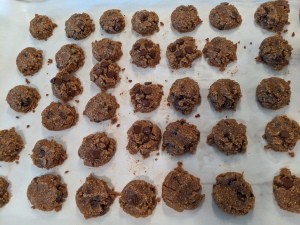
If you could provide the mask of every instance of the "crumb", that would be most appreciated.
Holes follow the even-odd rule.
[[[28,128],[31,126],[29,125],[25,126]]]
[[[156,200],[157,204],[158,203],[162,200],[161,199],[159,196]]]
[[[125,70],[125,68],[122,68],[122,72],[126,71]]]
[[[118,120],[116,116],[111,119],[111,124],[114,124],[118,122]]]
[[[295,36],[295,32],[293,32],[292,35],[293,38]]]
[[[33,113],[35,113],[35,110],[32,110]]]
[[[295,154],[296,153],[292,152],[287,153],[289,154],[289,156],[293,158],[294,156],[295,158]]]
[[[120,124],[117,124],[116,127],[120,127]]]
[[[170,103],[167,103],[167,106],[170,106]]]
[[[69,170],[67,170],[64,172],[65,174],[69,173]]]
[[[49,96],[49,94],[46,94],[46,96]]]
[[[195,118],[199,118],[200,116],[200,114],[196,114],[195,117]]]
[[[155,161],[159,160],[157,159],[159,158],[155,158]]]
[[[129,83],[132,83],[132,80],[128,80]]]
[[[180,161],[178,162],[177,163],[178,167],[182,167],[183,165],[184,164]]]
[[[209,42],[209,38],[204,39],[207,41],[205,42]]]
[[[166,79],[165,82],[168,82]]]
[[[135,161],[138,163],[141,161],[139,160]]]
[[[49,65],[53,63],[53,60],[49,58],[47,62],[48,64]]]
[[[286,29],[282,32],[285,33],[289,31]]]
[[[238,41],[238,44],[240,44],[240,41]]]
[[[16,115],[16,119],[19,119],[21,117],[17,116]]]
[[[76,104],[77,103],[81,102],[79,100],[75,100]]]
[[[121,92],[120,95],[121,97],[123,94],[123,92]]]
[[[146,170],[143,172],[147,173],[147,170]]]
[[[49,74],[47,73],[46,73],[47,75]]]
[[[252,42],[250,42],[250,45],[252,45]]]
[[[30,84],[30,82],[26,77],[25,82],[28,84]]]
[[[19,164],[19,160],[16,160],[16,164]]]
[[[246,49],[246,46],[244,46],[244,49]]]
[[[155,154],[158,156],[161,154],[159,152]]]
[[[161,24],[159,25],[164,26],[164,23],[162,22],[159,23]]]

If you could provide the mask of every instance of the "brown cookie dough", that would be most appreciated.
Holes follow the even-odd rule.
[[[279,109],[285,106],[289,105],[290,101],[291,93],[290,85],[290,81],[286,81],[283,79],[275,77],[270,77],[272,78],[263,79],[257,87],[256,90],[256,96],[258,101],[261,105],[262,107],[275,110]]]
[[[188,68],[192,67],[192,65],[193,61],[202,56],[202,52],[199,50],[197,48],[196,42],[194,38],[185,36],[185,37],[180,38],[168,45],[166,53],[169,63],[170,68],[173,69]]]
[[[24,49],[18,54],[18,55],[16,59],[16,64],[18,68],[19,71],[25,76],[31,76],[38,72],[42,67],[43,63],[43,52],[42,50],[38,50],[32,47],[28,47]]]
[[[247,144],[248,144],[246,132],[246,127],[244,124],[240,123],[240,124],[234,119],[223,119],[218,122],[212,129],[212,130],[211,134],[207,137],[207,143],[210,145],[214,145],[218,148],[217,149],[223,152],[227,155],[231,155],[246,152],[247,148]]]
[[[45,41],[50,37],[52,36],[53,32],[53,31],[57,26],[56,24],[52,22],[52,20],[48,17],[44,15],[41,15],[35,14],[35,17],[30,21],[30,25],[29,30],[32,36],[36,39],[41,40],[45,40]]]
[[[78,154],[80,158],[84,160],[84,165],[92,167],[97,167],[102,166],[109,162],[112,158],[114,155],[116,151],[116,143],[115,139],[108,137],[106,133],[102,132],[99,132],[92,134],[85,137],[78,151]]]
[[[226,172],[228,173],[219,174],[216,178],[216,182],[213,186],[213,191],[212,196],[214,201],[219,208],[223,211],[229,214],[238,215],[245,215],[251,211],[254,207],[255,201],[255,197],[251,186],[248,182],[243,179],[243,174],[234,172]]]
[[[96,64],[92,69],[90,72],[90,80],[96,84],[102,91],[106,91],[107,89],[114,88],[120,80],[119,71],[120,73],[121,68],[115,63],[109,60],[102,60],[101,62]]]
[[[209,91],[208,98],[212,104],[215,110],[221,112],[225,110],[236,110],[237,105],[242,95],[239,83],[233,80],[227,79],[219,79],[210,86]]]
[[[170,155],[177,156],[182,155],[188,153],[194,153],[196,150],[198,143],[200,140],[200,133],[196,126],[187,122],[183,119],[168,124],[164,133],[163,134],[163,140],[162,149],[167,151]]]
[[[145,68],[150,67],[154,67],[158,64],[159,64],[161,58],[160,55],[160,48],[159,44],[155,44],[155,43],[148,39],[143,38],[138,40],[134,43],[134,44],[130,52],[131,57],[132,59],[132,63],[138,66],[139,67]]]
[[[282,168],[284,169],[281,169],[280,174],[274,177],[273,182],[273,193],[276,201],[279,207],[284,210],[296,213],[300,213],[300,178],[295,176],[296,175],[292,175],[290,170],[286,168]]]
[[[265,146],[266,149],[271,149],[275,151],[282,152],[286,152],[293,149],[300,138],[300,127],[298,123],[294,120],[289,119],[288,117],[283,115],[284,116],[277,116],[270,121],[267,125],[265,129],[265,133],[263,136],[267,143]]]
[[[161,131],[159,127],[155,124],[150,121],[146,120],[139,120],[135,122],[134,122],[127,132],[128,138],[128,142],[127,149],[130,153],[131,154],[136,154],[139,152],[145,158],[149,157],[151,152],[159,150],[159,146],[161,138]]]
[[[32,159],[34,165],[40,168],[43,168],[50,169],[60,165],[67,159],[67,155],[66,151],[62,145],[53,140],[42,139],[37,142],[34,147],[32,151],[31,159]]]
[[[9,105],[14,111],[24,113],[30,112],[36,108],[41,97],[37,89],[23,85],[18,85],[11,89],[8,93],[6,97],[6,100]]]
[[[151,11],[144,10],[140,11],[136,11],[131,20],[132,28],[134,31],[144,36],[154,34],[154,32],[158,32],[159,31],[158,22],[159,24],[159,19],[158,15],[155,12]]]
[[[9,201],[10,199],[10,195],[8,191],[9,183],[4,177],[0,177],[0,208],[4,207]]]
[[[156,193],[157,192],[155,186],[145,181],[141,180],[134,180],[130,182],[124,187],[124,188],[121,193],[121,196],[119,200],[120,205],[123,210],[123,211],[132,216],[138,218],[142,217],[146,217],[152,214],[157,204]]]
[[[174,109],[180,112],[184,115],[187,115],[192,113],[193,109],[199,105],[200,105],[201,101],[200,90],[198,83],[194,80],[190,78],[186,77],[187,78],[178,79],[173,83],[170,90],[169,95],[167,99],[168,103],[174,107]]]
[[[1,130],[0,133],[0,161],[8,162],[12,162],[19,159],[19,153],[23,150],[24,146],[24,143],[21,137],[15,130],[15,128],[11,128],[10,130]]]
[[[63,183],[61,177],[58,175],[47,174],[39,177],[35,177],[31,182],[27,190],[27,195],[28,199],[31,203],[33,209],[38,209],[42,211],[50,211],[54,210],[58,212],[61,210],[63,203],[68,196],[67,185]]]
[[[119,107],[119,103],[118,105],[116,98],[113,95],[105,93],[106,92],[101,92],[95,96],[90,99],[87,104],[83,113],[83,115],[86,115],[90,120],[90,121],[98,123],[107,120],[111,120],[113,124],[114,121],[115,123],[116,116],[116,112]]]
[[[209,21],[211,25],[219,30],[229,30],[237,27],[242,23],[242,19],[236,7],[226,2],[223,2],[211,10],[209,16]]]
[[[42,125],[49,130],[56,131],[64,130],[73,127],[71,126],[75,126],[78,120],[78,114],[75,109],[76,108],[67,104],[63,104],[58,102],[53,102],[43,110],[41,114],[42,116]]]
[[[64,69],[71,73],[77,71],[78,69],[84,65],[85,59],[84,51],[78,45],[74,44],[69,44],[62,46],[59,51],[55,54],[56,65],[59,70],[63,70]]]
[[[209,41],[207,42],[204,47],[203,52],[204,57],[206,58],[210,66],[218,67],[220,71],[224,71],[228,64],[237,60],[237,56],[236,54],[237,48],[237,44],[235,44],[231,41],[223,37],[216,37]]]
[[[282,69],[289,64],[289,60],[291,56],[293,48],[289,45],[288,41],[284,39],[279,35],[275,35],[264,39],[261,44],[259,48],[259,54],[256,58],[256,62],[260,62],[270,66],[274,69],[276,70],[280,70]]]
[[[122,15],[120,10],[116,9],[112,9],[104,12],[100,18],[99,22],[101,27],[106,33],[113,34],[119,33],[124,30],[125,26],[125,20],[123,15]]]
[[[92,53],[95,59],[100,62],[103,60],[110,60],[114,62],[118,61],[121,57],[123,55],[122,48],[122,43],[117,41],[114,41],[108,38],[103,38],[102,40],[98,41],[92,42]]]
[[[288,1],[284,0],[278,0],[274,1],[269,1],[262,4],[258,7],[256,11],[254,16],[256,23],[264,29],[274,32],[279,32],[283,31],[285,25],[289,24],[289,23],[288,19],[290,10]]]
[[[89,36],[95,30],[95,26],[93,23],[93,21],[89,15],[85,13],[80,14],[76,13],[75,12],[65,23],[65,31],[68,38],[71,38],[75,40],[81,40]]]
[[[190,5],[187,6],[181,5],[174,10],[171,15],[171,23],[173,27],[173,28],[182,33],[189,32],[193,31],[198,25],[202,23],[202,21],[198,15],[198,11],[197,10],[194,6]]]

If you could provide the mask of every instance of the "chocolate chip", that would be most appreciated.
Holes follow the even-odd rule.
[[[140,43],[136,43],[137,44],[134,44],[133,48],[135,49],[133,50],[138,50],[140,47],[141,46]]]
[[[175,52],[176,57],[181,57],[183,53],[183,52],[180,48],[179,50]]]
[[[152,92],[152,91],[151,87],[147,86],[143,89],[143,92],[147,95],[151,94]]]
[[[189,46],[185,47],[185,49],[186,53],[191,54],[193,53],[193,48],[190,46]]]
[[[103,67],[107,67],[109,64],[109,62],[108,62],[104,60],[104,61],[101,62],[101,66]]]
[[[141,132],[141,127],[139,126],[134,126],[133,129],[133,133],[138,134]]]
[[[179,39],[175,42],[180,45],[184,44],[184,40],[183,39]]]
[[[33,101],[29,98],[25,98],[21,100],[21,105],[24,107],[29,106],[32,102]]]
[[[100,155],[99,151],[95,150],[90,153],[92,153],[92,157],[95,159],[100,159]]]
[[[175,52],[176,50],[176,46],[175,45],[171,45],[169,48],[169,49],[171,52]]]
[[[143,84],[148,85],[152,84],[152,82],[146,82]]]
[[[132,93],[138,93],[140,90],[141,85],[140,84],[136,84],[136,86],[135,84],[131,90]]]
[[[240,201],[245,202],[247,200],[247,196],[244,194],[240,192],[237,192],[237,197]]]
[[[41,149],[40,148],[39,157],[41,157],[41,158],[45,156],[46,154],[45,150]]]
[[[283,184],[284,187],[289,188],[291,188],[294,184],[292,179],[291,181],[291,179],[287,177],[283,177],[281,180]]]
[[[103,71],[102,68],[98,68],[100,69],[96,69],[95,74],[99,76],[101,75]]]
[[[115,78],[116,74],[114,71],[108,71],[107,76],[107,77],[111,78]]]
[[[56,77],[55,79],[55,77],[51,79],[50,82],[50,83],[55,84]]]
[[[156,51],[153,50],[149,52],[149,56],[152,58],[155,58],[156,56]]]
[[[144,107],[149,107],[150,103],[150,101],[146,99],[143,99],[141,102]]]
[[[145,127],[143,131],[145,135],[146,134],[148,135],[151,134],[152,131],[150,127]]]
[[[153,47],[153,42],[149,41],[150,42],[146,42],[145,45],[146,48],[150,48]]]
[[[284,130],[283,129],[280,133],[280,135],[282,138],[286,138],[290,137],[290,135],[288,131]]]
[[[140,55],[143,56],[144,56],[148,53],[147,52],[145,49],[141,49],[140,51]]]
[[[96,209],[98,207],[99,203],[97,199],[92,199],[94,200],[90,200],[90,204],[92,209]]]

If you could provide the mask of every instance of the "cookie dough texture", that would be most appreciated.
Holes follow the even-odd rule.
[[[8,162],[12,162],[18,160],[19,158],[19,153],[23,150],[24,146],[24,143],[20,135],[16,132],[15,128],[12,128],[8,130],[1,130],[0,133],[0,161]]]
[[[90,35],[95,30],[95,26],[93,22],[93,21],[89,15],[85,13],[80,13],[82,14],[74,13],[65,23],[65,31],[68,38],[71,38],[75,40],[80,40],[84,39]]]
[[[125,20],[123,15],[122,15],[120,10],[116,9],[111,9],[106,11],[105,11],[100,18],[99,22],[101,27],[106,33],[113,34],[119,33],[123,31],[125,27]]]
[[[9,201],[10,199],[10,195],[8,191],[9,183],[4,177],[0,177],[0,208],[4,207]]]
[[[68,196],[67,185],[63,183],[61,178],[59,175],[47,174],[39,177],[35,177],[31,182],[27,190],[27,195],[28,199],[32,205],[32,208],[41,210],[42,211],[60,211],[63,203]]]
[[[123,55],[122,48],[122,43],[117,41],[114,41],[108,38],[104,38],[101,40],[92,42],[92,53],[95,59],[100,62],[103,60],[110,60],[114,62],[118,61],[121,57]]]
[[[281,116],[277,116],[272,119],[267,125],[265,129],[265,133],[263,136],[267,143],[265,146],[266,149],[271,149],[275,151],[282,152],[286,152],[293,149],[300,138],[300,127],[298,123],[294,120],[289,119],[287,116],[283,115]]]
[[[192,65],[193,61],[194,61],[202,56],[202,52],[201,51],[197,49],[196,41],[194,38],[185,36],[185,37],[180,38],[168,45],[166,53],[167,59],[168,59],[170,68],[173,69],[188,68],[192,67]]]
[[[16,59],[16,64],[19,71],[25,76],[31,76],[38,72],[42,67],[43,63],[43,51],[41,50],[36,49],[32,47],[28,47],[24,49],[18,54],[18,55]]]
[[[119,200],[120,206],[123,210],[123,211],[132,216],[138,218],[142,217],[146,217],[152,214],[157,204],[157,201],[156,196],[157,192],[155,186],[145,181],[141,180],[134,180],[130,182],[124,187],[124,188],[121,193],[120,199]]]
[[[251,211],[254,207],[255,203],[255,197],[251,186],[248,182],[243,179],[243,174],[234,172],[228,172],[218,175],[216,178],[216,182],[213,186],[213,191],[212,196],[214,201],[219,208],[223,211],[229,214],[236,215],[245,215]]]
[[[159,19],[158,15],[154,12],[152,11],[143,10],[135,12],[131,20],[132,28],[133,30],[139,34],[144,35],[142,36],[150,35],[154,34],[154,33],[159,31],[158,22],[159,24]]]
[[[45,40],[45,41],[50,37],[52,36],[53,32],[53,31],[57,26],[56,24],[52,22],[52,20],[48,17],[44,15],[41,15],[35,14],[35,17],[30,21],[30,25],[29,30],[32,36],[36,39],[41,40]]]
[[[37,89],[23,85],[18,85],[11,89],[8,93],[6,97],[6,100],[9,105],[13,110],[17,112],[26,113],[32,111],[36,108],[41,97]]]

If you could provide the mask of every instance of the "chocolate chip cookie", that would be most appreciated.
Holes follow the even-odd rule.
[[[110,60],[114,62],[118,61],[121,57],[123,55],[122,48],[122,43],[117,41],[114,41],[108,38],[103,38],[102,40],[98,41],[92,42],[92,53],[95,59],[100,62],[103,60]]]
[[[113,34],[119,33],[124,30],[125,26],[125,20],[123,15],[122,15],[120,10],[116,9],[112,9],[105,11],[101,16],[99,22],[101,27],[106,33]]]
[[[10,199],[10,194],[8,190],[9,184],[9,183],[4,177],[0,177],[0,208],[4,207],[9,201]]]
[[[159,24],[159,19],[158,15],[154,12],[152,11],[143,10],[135,12],[131,20],[132,28],[134,31],[144,36],[154,34],[154,32],[158,32],[159,31],[158,22]]]
[[[80,13],[82,14],[74,13],[65,23],[65,31],[68,38],[71,38],[75,40],[80,40],[84,39],[90,35],[95,30],[95,26],[93,22],[93,21],[89,15],[85,13]]]
[[[8,162],[12,162],[18,160],[19,158],[19,154],[24,148],[24,143],[20,135],[16,132],[15,128],[12,128],[8,130],[1,130],[0,133],[0,161]]]
[[[57,26],[56,24],[52,22],[52,21],[48,16],[35,14],[35,17],[30,21],[30,25],[29,30],[32,36],[36,39],[41,40],[45,40],[45,41],[50,37],[52,36],[53,32],[53,31]]]
[[[18,54],[18,55],[16,59],[16,64],[19,71],[25,76],[31,76],[38,72],[42,67],[43,63],[43,51],[32,47],[28,47],[24,49]]]

